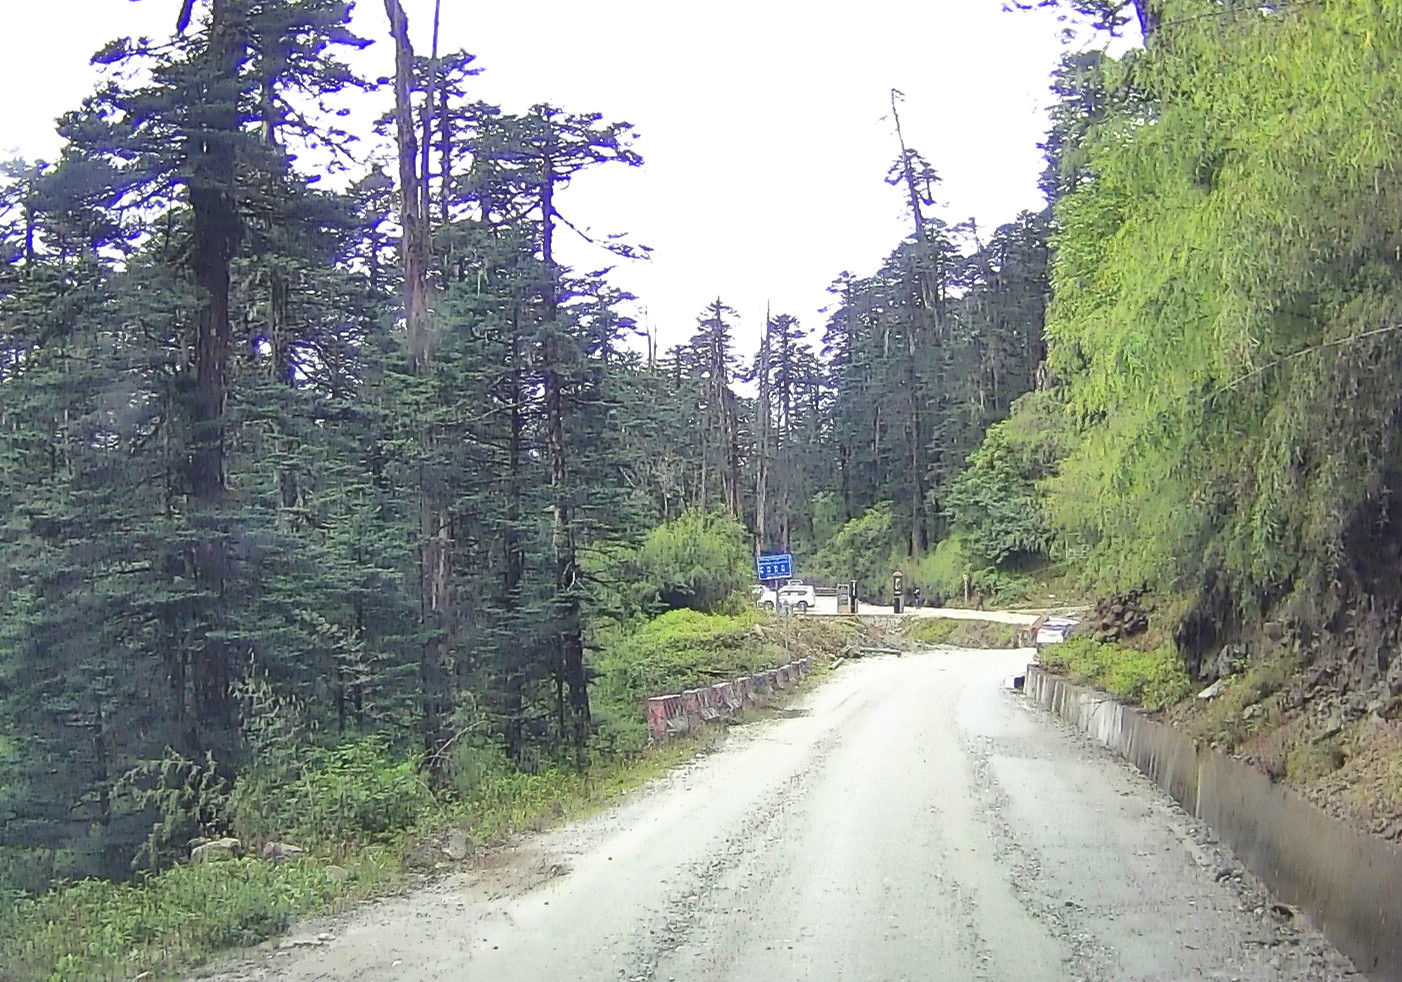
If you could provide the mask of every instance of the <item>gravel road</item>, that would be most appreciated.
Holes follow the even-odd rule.
[[[306,924],[278,950],[253,953],[212,973],[221,980],[683,980],[1114,979],[1323,980],[1356,977],[1345,959],[1272,902],[1206,832],[1131,768],[1001,687],[1001,680],[1026,662],[1026,653],[937,651],[846,665],[780,719],[733,728],[722,747],[589,820],[533,837],[495,856],[491,865],[341,917]]]
[[[982,621],[1023,626],[1031,626],[1038,618],[1038,613],[1022,611],[977,610],[968,608],[914,607],[907,605],[901,616],[912,618],[929,618]],[[838,601],[836,597],[819,596],[816,605],[809,613],[813,615],[838,615]],[[860,602],[858,613],[864,616],[893,616],[893,607]]]

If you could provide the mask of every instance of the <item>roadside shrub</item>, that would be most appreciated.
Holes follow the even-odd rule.
[[[928,601],[939,599],[948,604],[962,600],[964,579],[970,568],[971,558],[961,539],[954,534],[940,541],[932,551],[925,556],[911,561],[909,572],[913,582],[920,586]]]
[[[611,636],[593,662],[596,673],[592,691],[597,747],[611,753],[635,753],[647,745],[643,703],[646,698],[725,681],[779,665],[802,652],[839,650],[844,642],[838,636],[853,628],[816,618],[795,618],[782,626],[752,607],[739,614],[703,614],[686,608],[662,614],[634,632]]]
[[[1052,540],[1038,483],[1056,472],[1057,461],[1066,454],[1062,413],[1049,393],[1033,391],[1016,401],[1011,417],[990,427],[981,446],[975,450],[947,493],[947,510],[962,544],[981,567],[1004,567],[1014,558],[1048,554]]]
[[[812,558],[810,565],[814,577],[821,581],[840,583],[856,578],[862,597],[873,598],[889,594],[892,569],[891,558],[896,543],[893,508],[890,502],[882,502],[844,524]]]
[[[971,602],[977,597],[992,605],[1002,605],[1018,601],[1026,597],[1034,583],[1032,577],[1014,570],[980,564],[961,536],[953,534],[940,541],[932,552],[923,557],[907,560],[905,568],[911,584],[920,586],[928,601],[939,600],[950,606],[964,606],[966,586]]]
[[[907,635],[910,640],[920,644],[996,649],[1012,648],[1016,646],[1020,632],[1019,626],[982,621],[968,621],[948,619],[921,618],[908,625]]]
[[[1332,740],[1313,740],[1297,744],[1286,754],[1286,775],[1288,780],[1294,783],[1306,783],[1327,775],[1339,769],[1343,765],[1345,758],[1341,749]]]
[[[650,531],[639,549],[635,560],[639,581],[652,604],[667,609],[689,608],[700,612],[716,612],[734,594],[745,587],[753,577],[753,557],[747,532],[733,517],[721,513],[692,510]]]
[[[706,614],[682,608],[658,616],[633,633],[617,640],[595,660],[604,695],[636,699],[663,692],[672,692],[702,684],[709,684],[776,664],[783,651],[775,643],[762,613],[751,610],[738,615]]]
[[[229,813],[236,834],[245,840],[286,835],[299,842],[342,845],[355,842],[380,841],[415,824],[436,803],[419,773],[419,757],[394,755],[386,738],[375,735],[330,748],[307,748],[292,774],[256,765],[238,779],[230,798]]]
[[[294,862],[276,865],[255,860],[237,860],[198,866],[177,866],[138,884],[87,880],[62,887],[36,899],[26,899],[0,911],[0,959],[4,977],[73,980],[132,978],[143,970],[176,965],[213,948],[251,944],[286,929],[294,916],[324,909],[342,886],[313,862]]]

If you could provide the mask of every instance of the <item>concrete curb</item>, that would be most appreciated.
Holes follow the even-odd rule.
[[[1402,849],[1347,825],[1243,763],[1218,752],[1197,747],[1185,734],[1098,691],[1078,686],[1039,667],[1029,666],[1024,689],[1027,696],[1135,765],[1195,817],[1207,823],[1271,892],[1296,908],[1371,979],[1402,982]]]
[[[652,697],[646,700],[646,717],[649,734],[654,743],[665,743],[675,735],[692,731],[704,724],[732,718],[745,706],[765,703],[771,693],[788,687],[806,677],[811,670],[810,659],[804,658],[778,668],[697,689],[690,689],[678,694]]]

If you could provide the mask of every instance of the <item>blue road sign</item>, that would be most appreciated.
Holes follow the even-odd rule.
[[[782,579],[790,579],[793,575],[793,557],[789,554],[778,554],[776,555],[764,555],[757,557],[757,564],[758,578],[762,581]]]

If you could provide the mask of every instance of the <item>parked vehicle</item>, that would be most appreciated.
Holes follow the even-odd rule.
[[[1071,617],[1054,615],[1045,615],[1035,622],[1032,629],[1034,645],[1038,647],[1048,644],[1063,643],[1080,624],[1080,619]]]
[[[805,613],[816,606],[816,591],[812,585],[794,582],[779,589],[777,596],[779,604],[783,607],[801,613]]]

